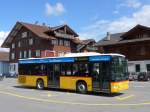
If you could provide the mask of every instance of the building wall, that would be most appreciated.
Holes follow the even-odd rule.
[[[11,45],[10,46],[10,53],[9,57],[10,63],[10,73],[13,73],[18,74],[18,59],[20,59],[20,52],[22,52],[22,58],[24,58],[24,51],[26,51],[26,55],[27,57],[25,58],[30,58],[28,57],[29,53],[29,50],[31,50],[31,57],[36,58],[42,57],[46,57],[47,55],[49,56],[57,56],[61,54],[61,53],[64,54],[70,52],[76,52],[76,44],[72,42],[72,40],[66,39],[64,39],[65,40],[70,41],[70,46],[58,45],[60,44],[56,45],[52,44],[52,40],[50,40],[42,39],[42,38],[37,36],[33,33],[24,27],[23,26],[17,34],[12,41]],[[44,55],[46,50],[47,52],[48,50],[54,52],[54,55],[51,53],[47,53],[49,54]],[[22,33],[25,33],[23,32],[27,32],[27,37],[22,38]],[[36,50],[40,50],[40,56],[36,56]],[[29,44],[29,40],[32,39],[33,39],[33,44],[31,45]],[[12,53],[16,54],[15,55],[14,59],[12,59]],[[13,48],[12,49],[12,44],[15,44],[15,47]],[[58,38],[58,42],[59,40],[60,38]],[[20,46],[19,48],[19,44],[20,42]],[[62,41],[63,39],[63,37],[62,39],[61,37]]]
[[[139,42],[131,43],[116,45],[103,46],[99,47],[99,52],[108,53],[117,53],[125,55],[128,60],[128,68],[129,72],[136,72],[135,66],[138,64],[140,65],[140,72],[147,72],[147,70],[146,65],[149,64],[150,64],[150,41],[147,41],[143,42]]]
[[[150,60],[143,60],[141,61],[129,61],[128,64],[128,71],[131,72],[137,72],[136,69],[136,65],[140,65],[140,72],[150,72],[150,71],[147,70],[147,66],[145,65],[150,64]]]
[[[135,61],[146,60],[150,60],[150,51],[149,53],[150,47],[150,41],[146,41],[148,42],[140,42],[130,43],[117,45],[105,46],[103,47],[104,51],[104,53],[119,53],[125,55],[129,61]],[[100,51],[101,46],[99,49]]]
[[[2,73],[6,74],[9,73],[9,62],[4,61],[0,61],[0,75]]]

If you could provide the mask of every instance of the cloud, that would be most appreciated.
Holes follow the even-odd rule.
[[[119,14],[119,10],[116,10],[112,12],[115,14]]]
[[[147,26],[150,26],[150,5],[145,5],[143,6],[137,11],[128,16],[123,16],[119,18],[118,18],[115,20],[110,21],[108,20],[100,20],[102,19],[95,21],[89,25],[85,27],[83,27],[81,32],[78,34],[82,37],[93,38],[97,40],[99,40],[103,37],[105,36],[106,32],[116,33],[123,32],[127,31],[136,25],[139,24]]]
[[[123,6],[133,8],[139,8],[141,6],[141,2],[138,0],[124,0],[123,3],[120,4],[120,6]]]
[[[1,46],[4,41],[9,33],[9,31],[4,32],[6,31],[0,31],[0,46]],[[7,51],[8,53],[9,49],[5,48],[2,48],[0,47],[0,51]]]
[[[47,16],[51,16],[52,15],[56,16],[60,15],[65,12],[65,9],[62,3],[57,3],[54,5],[49,4],[51,3],[46,3],[45,6],[45,12]]]

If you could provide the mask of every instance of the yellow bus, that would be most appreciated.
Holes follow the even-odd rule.
[[[61,57],[54,57],[40,58],[20,59],[19,62],[19,70],[18,81],[21,85],[25,86],[36,87],[37,89],[52,88],[58,88],[63,89],[74,90],[81,93],[85,93],[88,91],[93,91],[109,93],[115,93],[129,88],[128,74],[127,67],[127,62],[125,56],[120,54],[111,54],[89,53],[71,53]]]

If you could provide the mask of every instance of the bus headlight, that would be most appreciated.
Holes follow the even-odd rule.
[[[118,86],[116,85],[113,86],[114,89],[118,89]]]

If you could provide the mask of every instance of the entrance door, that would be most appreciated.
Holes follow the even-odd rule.
[[[109,68],[109,64],[110,66],[109,62],[103,62],[99,64],[101,65],[100,68],[100,84],[101,82],[100,86],[101,90],[105,92],[109,92],[110,86],[110,74],[109,70],[110,72]]]
[[[90,68],[92,68],[91,72],[92,78],[92,82],[93,84],[92,83],[93,87],[93,91],[100,91],[100,82],[101,84],[100,77],[100,64],[98,63],[92,63],[92,67]]]
[[[91,69],[92,73],[91,71],[93,82],[92,80],[93,84],[93,90],[96,91],[100,91],[109,92],[109,69],[108,62],[103,62],[99,63],[93,63],[92,66],[92,71]]]
[[[55,88],[59,87],[59,74],[60,76],[59,71],[60,71],[59,67],[60,69],[59,64],[49,64],[47,69],[48,77],[48,83],[49,87],[54,87]]]

